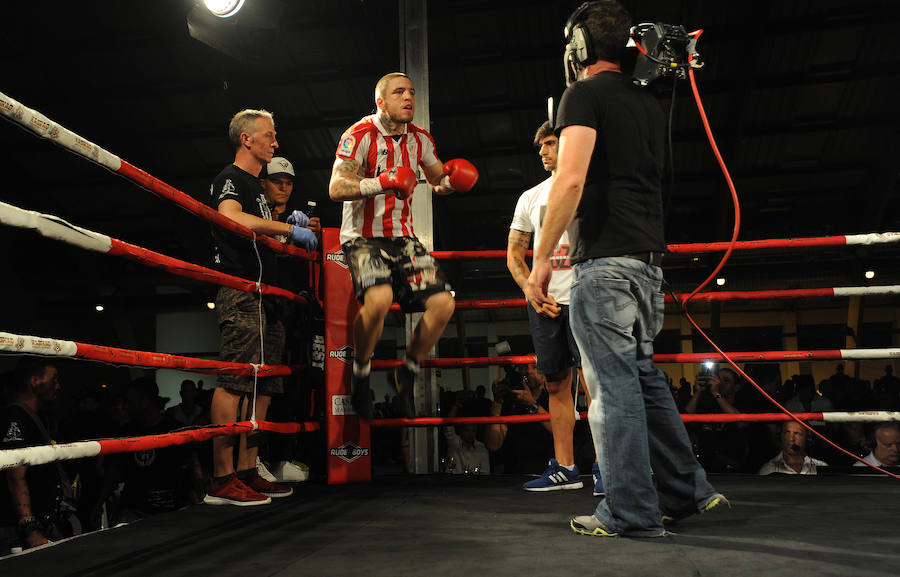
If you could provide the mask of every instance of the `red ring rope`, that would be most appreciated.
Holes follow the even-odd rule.
[[[734,250],[752,250],[786,248],[801,248],[835,246],[850,246],[895,243],[900,241],[900,232],[887,232],[885,233],[876,233],[832,236],[828,237],[814,237],[779,239],[765,239],[745,241],[736,241],[733,245]],[[485,250],[483,251],[434,251],[430,254],[437,259],[457,260],[472,259],[505,259],[507,255],[506,250]],[[665,251],[675,254],[716,252],[726,251],[733,244],[729,242],[705,242],[701,243],[668,244]],[[533,251],[529,250],[525,255],[533,257]]]
[[[274,251],[313,261],[315,256],[298,247],[284,244],[273,238],[263,235],[257,235],[250,229],[223,215],[214,209],[107,151],[101,147],[81,137],[35,110],[27,107],[8,96],[0,92],[0,114],[36,134],[116,173],[161,197],[171,201],[195,215],[243,237],[253,240]]]
[[[403,418],[391,418],[373,419],[370,426],[386,428],[453,425],[460,424],[513,424],[550,421],[550,413],[539,414],[471,417],[418,417],[413,419]],[[798,418],[805,421],[840,422],[871,422],[900,421],[900,412],[880,411],[865,411],[861,412],[827,412],[793,413]],[[735,422],[772,422],[793,420],[790,415],[783,413],[757,413],[743,414],[723,413],[719,414],[681,414],[682,420],[688,422],[730,423]],[[583,420],[587,419],[587,412],[581,412],[577,415]]]

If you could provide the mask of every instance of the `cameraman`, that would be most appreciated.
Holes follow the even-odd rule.
[[[696,441],[698,459],[707,471],[719,473],[724,472],[751,472],[759,468],[749,466],[750,430],[747,423],[696,423],[690,428]],[[706,368],[697,375],[695,393],[684,410],[689,414],[716,414],[749,412],[741,398],[742,380],[738,374],[729,367],[723,366],[713,373]]]
[[[705,370],[698,374],[696,381],[697,389],[686,407],[686,412],[690,414],[723,413],[737,414],[741,412],[736,408],[737,394],[741,389],[740,378],[735,371],[727,367],[723,367],[715,374]],[[747,423],[739,423],[738,424],[746,427]]]
[[[553,438],[550,422],[533,423],[495,424],[488,425],[485,436],[485,443],[491,452],[500,452],[500,461],[503,465],[503,473],[540,473],[553,453]],[[545,389],[545,378],[538,373],[533,363],[516,369],[507,368],[506,376],[491,383],[494,400],[491,409],[491,416],[523,415],[528,414],[544,414],[548,412],[548,395]]]
[[[663,233],[662,179],[665,163],[665,116],[652,94],[621,73],[621,63],[632,20],[626,9],[613,0],[584,3],[570,17],[565,28],[567,89],[562,97],[555,126],[559,136],[557,174],[550,189],[541,238],[535,250],[529,288],[539,306],[547,302],[553,249],[567,227],[572,249],[573,281],[570,297],[570,318],[592,402],[588,416],[607,496],[592,514],[570,519],[572,531],[597,536],[663,537],[662,515],[678,518],[710,509],[726,501],[709,483],[696,457],[663,373],[653,362],[653,340],[662,327],[664,312],[661,263],[665,244]],[[651,467],[658,486],[654,489]]]

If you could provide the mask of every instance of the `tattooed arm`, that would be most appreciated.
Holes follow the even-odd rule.
[[[528,249],[531,243],[532,234],[514,229],[510,229],[508,237],[507,260],[507,266],[514,280],[527,296],[526,288],[530,270],[525,260]]]
[[[360,190],[360,181],[362,180],[358,173],[361,165],[355,160],[349,159],[337,158],[333,166],[332,174],[329,186],[329,195],[332,200],[336,201],[357,200],[363,197]]]
[[[552,318],[558,317],[561,310],[554,300],[548,294],[548,299],[553,301],[542,306],[538,306],[529,291],[528,286],[528,281],[530,270],[525,260],[528,249],[531,243],[532,234],[514,229],[510,229],[508,238],[507,259],[507,266],[514,280],[522,290],[526,298],[539,314]]]
[[[24,522],[30,519],[33,521],[33,512],[31,508],[31,498],[25,475],[26,471],[26,467],[21,466],[10,469],[7,473],[7,485],[11,498],[17,519],[17,521],[20,525]],[[22,536],[28,547],[34,547],[49,542],[39,530],[33,530]]]

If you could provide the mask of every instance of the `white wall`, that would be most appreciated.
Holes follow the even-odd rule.
[[[215,310],[204,309],[196,312],[162,313],[156,316],[156,351],[164,353],[186,355],[202,358],[218,359],[219,335]],[[167,407],[180,403],[179,391],[181,382],[186,378],[195,381],[202,380],[204,389],[212,389],[215,385],[216,375],[195,373],[169,369],[159,369],[156,374],[156,380],[160,390],[160,396],[170,398]]]

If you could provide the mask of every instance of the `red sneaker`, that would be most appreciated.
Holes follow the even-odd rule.
[[[270,498],[250,488],[237,478],[233,473],[225,484],[218,485],[211,481],[207,494],[204,498],[204,503],[212,505],[225,505],[248,506],[263,505],[271,502]]]
[[[246,485],[252,490],[262,495],[273,498],[289,497],[294,491],[291,487],[270,482],[259,475],[255,468],[252,477],[247,481]]]

